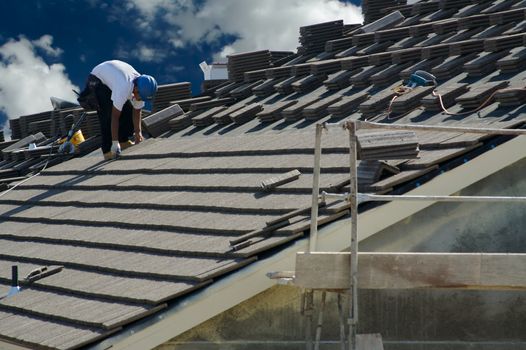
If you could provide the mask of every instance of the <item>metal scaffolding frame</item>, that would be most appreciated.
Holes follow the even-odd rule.
[[[348,201],[350,205],[351,224],[350,261],[350,285],[348,290],[349,302],[349,316],[347,320],[349,329],[347,342],[349,350],[357,350],[358,298],[358,204],[367,201],[422,201],[445,202],[526,202],[526,197],[478,196],[393,195],[358,194],[357,173],[357,148],[358,144],[357,131],[361,129],[387,129],[417,131],[431,131],[454,132],[501,135],[526,135],[526,129],[504,129],[461,127],[422,125],[388,124],[355,120],[347,120],[339,123],[317,123],[315,131],[315,148],[311,218],[308,253],[315,252],[318,238],[317,222],[319,201],[328,198],[340,198]],[[321,140],[323,130],[328,130],[334,128],[339,128],[349,132],[350,192],[342,194],[332,194],[325,192],[319,193],[319,189],[321,166]],[[305,290],[302,297],[302,312],[307,316],[306,329],[306,350],[312,350],[312,336],[311,332],[313,295],[313,290]],[[323,309],[325,305],[325,289],[322,295],[322,304],[316,329],[316,336],[314,348],[318,349],[321,336],[321,325],[323,318]],[[340,324],[341,348],[345,350],[345,332],[344,325]],[[342,318],[340,294],[338,294],[338,307]]]

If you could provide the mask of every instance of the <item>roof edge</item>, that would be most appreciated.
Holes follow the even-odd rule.
[[[264,260],[258,261],[198,292],[184,299],[177,305],[157,315],[155,321],[149,325],[141,324],[128,328],[116,335],[96,345],[93,349],[107,349],[110,345],[112,350],[119,349],[150,349],[171,339],[265,290],[275,285],[275,281],[268,279],[265,274],[270,271],[294,270],[296,252],[306,250],[308,245],[307,239],[301,239],[286,249]],[[526,136],[519,136],[482,154],[466,163],[443,174],[407,193],[413,195],[433,194],[438,195],[450,195],[463,189],[524,158],[524,154],[519,150],[526,149]],[[359,229],[359,239],[362,240],[432,205],[437,202],[414,202],[404,201],[395,203],[391,202],[360,214]],[[319,231],[317,251],[336,251],[341,249],[343,241],[350,241],[349,225],[350,219],[344,219],[330,224]],[[383,220],[376,220],[380,215]]]

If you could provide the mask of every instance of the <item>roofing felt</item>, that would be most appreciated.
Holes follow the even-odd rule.
[[[0,299],[0,339],[35,348],[71,349],[91,344],[114,333],[126,325],[166,308],[168,303],[256,260],[259,254],[301,237],[309,229],[313,166],[314,140],[313,125],[317,122],[365,119],[389,123],[507,128],[521,127],[525,121],[525,91],[502,88],[524,88],[526,57],[524,26],[526,10],[525,1],[507,0],[477,2],[440,0],[404,5],[392,1],[393,10],[400,10],[407,18],[382,24],[381,29],[369,33],[334,22],[306,27],[300,31],[304,54],[275,53],[263,51],[238,55],[229,62],[235,66],[235,80],[213,86],[200,97],[190,100],[187,83],[170,84],[161,102],[168,105],[182,97],[186,107],[174,117],[160,111],[149,116],[154,137],[123,152],[120,160],[105,162],[98,156],[77,158],[50,168],[0,198],[0,298],[8,289],[11,265],[18,265],[22,278],[39,266],[64,266],[60,272],[32,282],[21,281],[22,290],[16,297]],[[360,191],[376,192],[404,191],[414,181],[421,183],[447,169],[451,160],[469,161],[474,152],[482,152],[494,136],[454,132],[359,132],[361,159],[358,170]],[[321,190],[345,192],[349,182],[348,135],[333,132],[323,140]],[[431,88],[419,87],[398,97],[396,89],[418,68],[436,75],[445,108],[458,115],[445,114]],[[348,215],[347,203],[335,201],[320,206],[319,224],[337,220]],[[367,1],[371,19],[385,14],[375,1]],[[471,112],[487,100],[487,104],[477,112]],[[324,29],[338,27],[336,35]]]

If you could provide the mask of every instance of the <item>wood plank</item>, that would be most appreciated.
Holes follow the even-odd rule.
[[[398,289],[431,288],[486,290],[526,290],[526,270],[522,268],[526,262],[526,254],[484,253],[377,253],[367,252],[359,254],[359,274],[358,278],[359,288],[368,289]],[[350,252],[318,252],[310,253],[298,252],[296,259],[296,269],[294,283],[297,287],[316,289],[348,289],[350,278]]]

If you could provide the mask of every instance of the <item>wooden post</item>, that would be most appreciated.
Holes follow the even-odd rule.
[[[351,284],[349,289],[350,295],[349,340],[349,350],[356,350],[356,341],[358,318],[358,237],[357,233],[358,229],[357,220],[358,220],[357,183],[357,149],[356,125],[353,121],[349,121],[346,126],[349,131],[350,168],[350,193],[349,197],[351,218],[351,244],[350,248],[351,252],[350,267],[351,274],[350,279]]]

